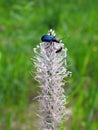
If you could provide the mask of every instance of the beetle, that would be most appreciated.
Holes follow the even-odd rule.
[[[60,52],[62,49],[62,47],[60,47],[57,51],[56,49],[56,53]]]
[[[50,35],[43,35],[41,38],[42,42],[53,42],[60,43],[60,40],[58,40],[54,37],[56,36]]]
[[[56,36],[50,35],[43,35],[41,38],[42,42],[50,42],[52,45],[52,42],[60,43],[60,40],[58,40],[54,37]],[[60,47],[60,48],[56,50],[56,53],[60,52],[62,49],[62,47]]]

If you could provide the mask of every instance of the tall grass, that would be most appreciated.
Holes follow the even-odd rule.
[[[69,59],[68,57],[69,64],[69,68],[74,74],[69,83],[72,84],[67,91],[70,94],[69,99],[70,100],[69,104],[72,108],[73,114],[69,124],[69,129],[77,130],[80,129],[93,130],[97,130],[98,126],[97,121],[97,100],[98,96],[97,91],[98,85],[98,78],[97,74],[98,70],[98,66],[97,62],[98,56],[97,57],[98,49],[98,35],[97,37],[98,29],[98,14],[97,16],[98,10],[97,6],[98,2],[97,0],[92,1],[86,0],[67,0],[55,1],[51,0],[45,1],[46,0],[37,1],[39,0],[30,1],[26,0],[22,1],[16,0],[18,1],[11,1],[13,0],[5,1],[1,0],[0,3],[0,107],[2,111],[0,114],[0,125],[1,123],[0,129],[5,129],[7,128],[15,130],[12,126],[13,122],[13,118],[17,123],[19,117],[21,121],[22,120],[20,126],[25,124],[23,123],[29,121],[29,116],[26,121],[20,118],[24,117],[22,112],[25,108],[26,104],[30,105],[34,96],[37,95],[36,89],[38,89],[36,81],[32,82],[32,78],[29,73],[32,71],[32,67],[30,59],[33,54],[32,50],[40,40],[41,35],[45,33],[48,29],[52,28],[56,30],[61,38],[65,44],[69,51]],[[13,117],[9,117],[8,110],[12,108],[12,113]],[[17,117],[18,115],[13,115],[18,111],[21,116]],[[5,125],[8,119],[9,128]],[[14,117],[14,116],[16,117],[16,121]],[[15,126],[17,130],[17,125]]]

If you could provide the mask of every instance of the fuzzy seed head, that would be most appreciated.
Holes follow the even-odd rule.
[[[46,42],[42,42],[35,48],[34,49],[35,57],[33,58],[36,70],[36,74],[35,79],[39,82],[41,90],[41,92],[38,100],[40,105],[41,119],[41,130],[57,130],[57,126],[61,124],[62,124],[62,119],[64,119],[68,113],[68,112],[65,106],[66,104],[66,97],[64,94],[64,90],[62,86],[64,85],[63,79],[67,77],[71,74],[68,70],[67,72],[66,64],[67,65],[66,61],[67,53],[67,48],[64,48],[64,44],[60,42],[61,43],[51,42],[53,43]],[[48,35],[52,35],[56,36],[55,32],[52,29],[48,31]],[[62,48],[62,50],[60,52],[56,53],[56,49],[57,51],[61,46]]]

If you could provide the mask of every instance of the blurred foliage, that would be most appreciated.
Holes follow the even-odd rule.
[[[36,45],[40,43],[40,39],[41,35],[45,34],[51,28],[56,30],[57,36],[62,39],[68,49],[68,69],[72,71],[73,75],[69,81],[69,87],[67,87],[66,94],[68,94],[68,98],[69,102],[68,107],[72,109],[72,115],[68,121],[68,130],[97,130],[98,128],[98,74],[98,38],[98,0],[56,0],[26,0],[22,1],[18,0],[1,0],[0,3],[0,129],[13,130],[25,130],[25,128],[29,130],[33,129],[32,122],[36,123],[32,120],[32,116],[35,112],[36,109],[34,104],[34,110],[31,106],[32,98],[36,96],[37,94],[38,85],[36,81],[32,79],[31,73],[33,69],[31,58],[33,57],[33,49]]]

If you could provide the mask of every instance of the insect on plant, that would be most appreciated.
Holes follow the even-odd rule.
[[[40,120],[40,126],[41,130],[59,130],[60,126],[61,128],[64,122],[65,124],[65,118],[70,114],[70,110],[66,107],[66,99],[67,99],[64,91],[65,91],[63,87],[65,84],[63,79],[69,77],[71,74],[71,72],[67,70],[67,48],[64,48],[64,43],[57,39],[56,35],[52,29],[50,29],[47,34],[41,36],[42,43],[41,43],[34,48],[34,63],[36,71],[36,75],[35,78],[39,83],[40,84],[39,87],[41,88],[41,92],[38,97],[39,104],[39,108],[40,116],[39,114]],[[65,125],[64,124],[64,128],[63,130],[65,129]]]
[[[54,41],[56,43],[60,43],[60,40],[57,40],[56,37],[51,34],[49,35],[43,35],[41,38],[42,42],[49,42],[50,44],[48,47],[52,44],[54,44]],[[53,49],[56,49],[56,53],[60,52],[62,49],[62,47],[58,48],[53,47],[55,48]]]

